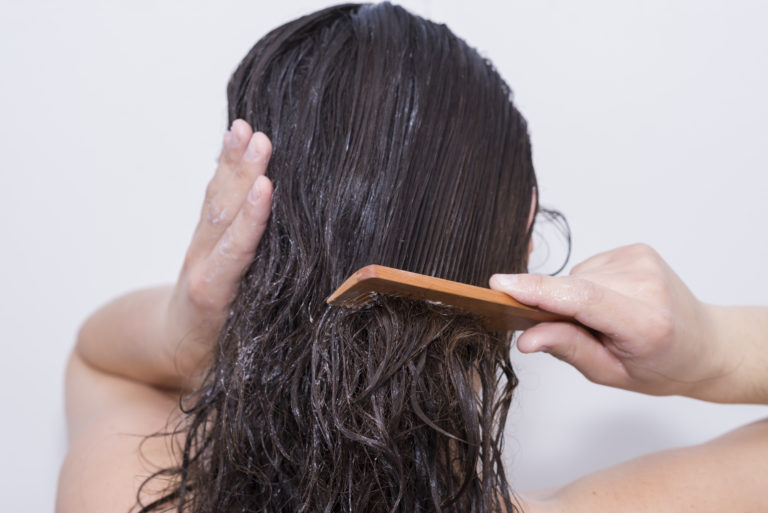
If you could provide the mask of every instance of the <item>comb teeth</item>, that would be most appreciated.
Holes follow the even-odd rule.
[[[554,321],[563,321],[574,322],[573,318],[562,316],[533,307],[521,304],[502,292],[376,265],[369,265],[358,270],[345,281],[327,300],[328,304],[351,308],[360,309],[377,302],[377,295],[388,295],[425,301],[431,304],[450,306],[476,316],[481,320],[486,328],[495,331],[505,331],[526,329],[537,322]]]
[[[368,306],[376,301],[378,294],[372,291],[364,291],[344,299],[340,302],[335,304],[347,308],[357,309]]]

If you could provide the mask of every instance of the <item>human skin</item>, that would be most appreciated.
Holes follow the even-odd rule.
[[[210,346],[216,339],[245,268],[252,260],[270,213],[272,183],[265,175],[272,149],[269,139],[261,132],[254,133],[246,121],[236,120],[224,138],[217,171],[207,187],[200,219],[187,252],[176,284],[135,292],[105,306],[88,319],[81,329],[75,353],[86,362],[114,374],[167,389],[189,390],[195,388],[202,372],[207,366]],[[129,331],[119,338],[105,339],[91,334],[110,333],[110,323],[121,318],[126,311],[144,321],[124,327]]]
[[[570,364],[595,383],[656,395],[681,395],[714,402],[768,404],[768,307],[723,307],[700,302],[654,249],[640,243],[603,252],[574,267],[568,277],[552,277],[536,275],[494,275],[490,280],[491,287],[507,293],[519,301],[578,319],[581,325],[569,323],[540,323],[520,334],[516,345],[522,353],[546,352]],[[559,489],[540,491],[527,495],[528,511],[569,512],[621,511],[642,512],[689,511],[764,511],[768,498],[764,484],[768,471],[768,420],[747,425],[705,444],[651,454],[589,475]]]
[[[69,450],[61,471],[56,511],[86,513],[130,510],[139,486],[152,470],[178,464],[172,448],[179,440],[149,438],[141,445],[145,435],[164,430],[179,418],[178,392],[194,389],[209,362],[206,356],[222,325],[244,269],[252,259],[270,212],[272,185],[265,175],[271,151],[268,139],[238,119],[226,136],[217,171],[207,190],[200,220],[176,284],[127,294],[96,311],[82,326],[68,365],[66,391]],[[744,361],[740,370],[764,365],[765,308],[730,309],[701,305],[653,252],[644,246],[609,252],[575,268],[572,276],[555,280],[523,274],[508,283],[498,275],[491,284],[522,301],[574,316],[599,334],[574,325],[542,324],[525,332],[518,343],[524,353],[543,348],[580,368],[593,381],[653,393],[699,393],[691,383],[705,383],[708,398],[762,401],[768,378],[748,371],[749,379],[738,379],[726,371],[733,362]],[[755,511],[768,501],[768,493],[759,476],[768,475],[768,421],[749,425],[707,444],[654,454],[587,476],[560,489],[522,495],[522,506],[528,513],[646,511],[680,511],[693,505],[696,511]],[[684,363],[703,353],[705,346],[709,365]],[[720,355],[739,351],[725,366],[715,365]],[[705,342],[697,342],[701,321],[709,331]],[[734,334],[745,342],[720,348]],[[633,322],[633,317],[647,314],[654,323]],[[667,367],[648,369],[666,358],[673,361]],[[668,315],[653,314],[654,308],[673,311]],[[147,489],[141,498],[151,501],[153,491]],[[717,390],[742,385],[744,390]],[[634,301],[643,298],[645,311]],[[664,324],[674,319],[673,330]]]
[[[654,395],[681,395],[714,402],[768,404],[768,381],[765,377],[768,366],[768,307],[725,307],[701,303],[655,250],[643,244],[635,244],[598,254],[574,267],[569,276],[557,277],[534,275],[494,275],[490,280],[491,287],[506,293],[521,302],[575,318],[582,324],[562,323],[541,323],[525,331],[518,339],[517,346],[522,353],[546,352],[571,364],[589,379],[596,383]]]
[[[272,185],[265,175],[271,152],[271,143],[263,133],[254,133],[246,122],[237,119],[225,135],[216,173],[207,187],[202,212],[176,283],[129,293],[103,306],[84,322],[67,366],[65,399],[69,448],[60,473],[56,505],[57,512],[87,512],[127,511],[134,505],[139,486],[152,471],[178,464],[172,446],[183,441],[180,437],[143,439],[145,435],[164,431],[180,417],[178,393],[197,388],[204,370],[210,363],[207,355],[223,323],[243,271],[253,257],[270,212]],[[141,498],[151,502],[153,492],[147,491]]]

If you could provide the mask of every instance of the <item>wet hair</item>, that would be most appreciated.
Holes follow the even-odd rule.
[[[214,352],[213,363],[201,388],[184,400],[184,438],[179,465],[154,475],[170,479],[167,493],[140,511],[239,512],[513,512],[518,507],[502,465],[502,435],[516,379],[509,361],[510,335],[485,330],[477,319],[438,304],[380,296],[359,308],[328,307],[324,299],[355,269],[373,263],[483,286],[494,272],[525,272],[530,231],[527,226],[535,180],[526,122],[513,105],[511,91],[490,63],[445,27],[386,4],[334,6],[280,26],[258,41],[236,69],[228,85],[229,120],[241,118],[268,135],[274,148],[267,174],[275,184],[271,217],[252,264],[247,269]]]

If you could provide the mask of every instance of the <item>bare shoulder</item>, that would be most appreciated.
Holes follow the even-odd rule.
[[[145,439],[145,435],[165,431],[179,420],[178,398],[150,386],[98,371],[74,355],[68,364],[66,389],[69,450],[61,470],[56,508],[58,513],[128,512],[135,503],[139,487],[153,471],[176,464],[172,448],[176,443],[167,437]],[[743,427],[705,444],[652,454],[591,474],[557,490],[531,495],[523,494],[521,503],[524,513],[599,513],[603,512],[650,513],[693,511],[700,513],[731,511],[756,512],[765,510],[768,494],[765,478],[768,474],[768,419]],[[148,502],[160,489],[156,487],[141,498]]]
[[[712,513],[726,511],[751,512],[766,511],[765,506],[768,502],[768,489],[765,485],[765,479],[768,474],[768,419],[743,427],[705,444],[655,453],[608,468],[581,478],[559,489],[527,496],[523,506],[525,513],[613,513],[617,512],[636,513],[666,513],[695,511],[699,513]]]
[[[177,398],[156,388],[102,372],[88,365],[74,353],[68,364],[66,380],[66,403],[69,449],[61,469],[57,494],[56,509],[57,513],[128,512],[135,503],[140,485],[154,471],[174,464],[170,437],[145,438],[148,435],[164,431],[175,425],[179,417]],[[143,498],[151,499],[151,493]]]

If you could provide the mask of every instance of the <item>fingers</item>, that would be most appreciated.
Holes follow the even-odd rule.
[[[251,135],[239,161],[233,166],[228,165],[220,166],[213,180],[217,183],[214,187],[215,194],[206,203],[203,219],[208,221],[211,233],[220,236],[234,219],[256,178],[265,174],[272,149],[271,144],[267,136],[260,132],[256,132]]]
[[[200,220],[189,252],[198,258],[203,258],[211,252],[238,214],[245,201],[249,191],[255,182],[256,178],[265,175],[272,149],[269,139],[261,132],[253,133],[247,123],[236,119],[231,130],[225,138],[224,144],[216,173],[208,186]]]
[[[614,338],[619,338],[629,330],[633,329],[641,318],[652,315],[647,304],[632,299],[592,281],[575,277],[553,277],[529,274],[507,275],[498,274],[491,277],[490,284],[491,288],[504,292],[522,303],[538,307],[551,312],[575,318],[580,323]]]
[[[271,182],[265,175],[272,149],[271,143],[265,134],[259,132],[253,133],[249,125],[243,120],[236,120],[225,137],[216,173],[208,186],[200,220],[187,253],[182,272],[183,280],[186,284],[188,298],[198,308],[218,312],[225,309],[236,293],[240,278],[252,260],[269,218],[273,188]]]
[[[221,152],[218,159],[219,165],[219,170],[227,167],[234,168],[239,162],[247,144],[253,133],[252,129],[248,123],[240,119],[236,119],[233,123],[230,130],[225,133]]]
[[[554,323],[540,323],[527,330],[518,338],[517,347],[522,353],[528,353],[540,351],[548,353],[572,365],[591,381],[605,385],[620,386],[626,381],[628,375],[621,361],[591,333],[582,327],[570,323],[556,322]]]
[[[208,292],[213,300],[221,302],[229,302],[236,292],[237,285],[244,271],[253,259],[259,242],[264,232],[271,211],[272,183],[267,177],[260,175],[256,179],[247,194],[246,200],[235,218],[222,235],[205,263],[204,279],[208,284]]]

